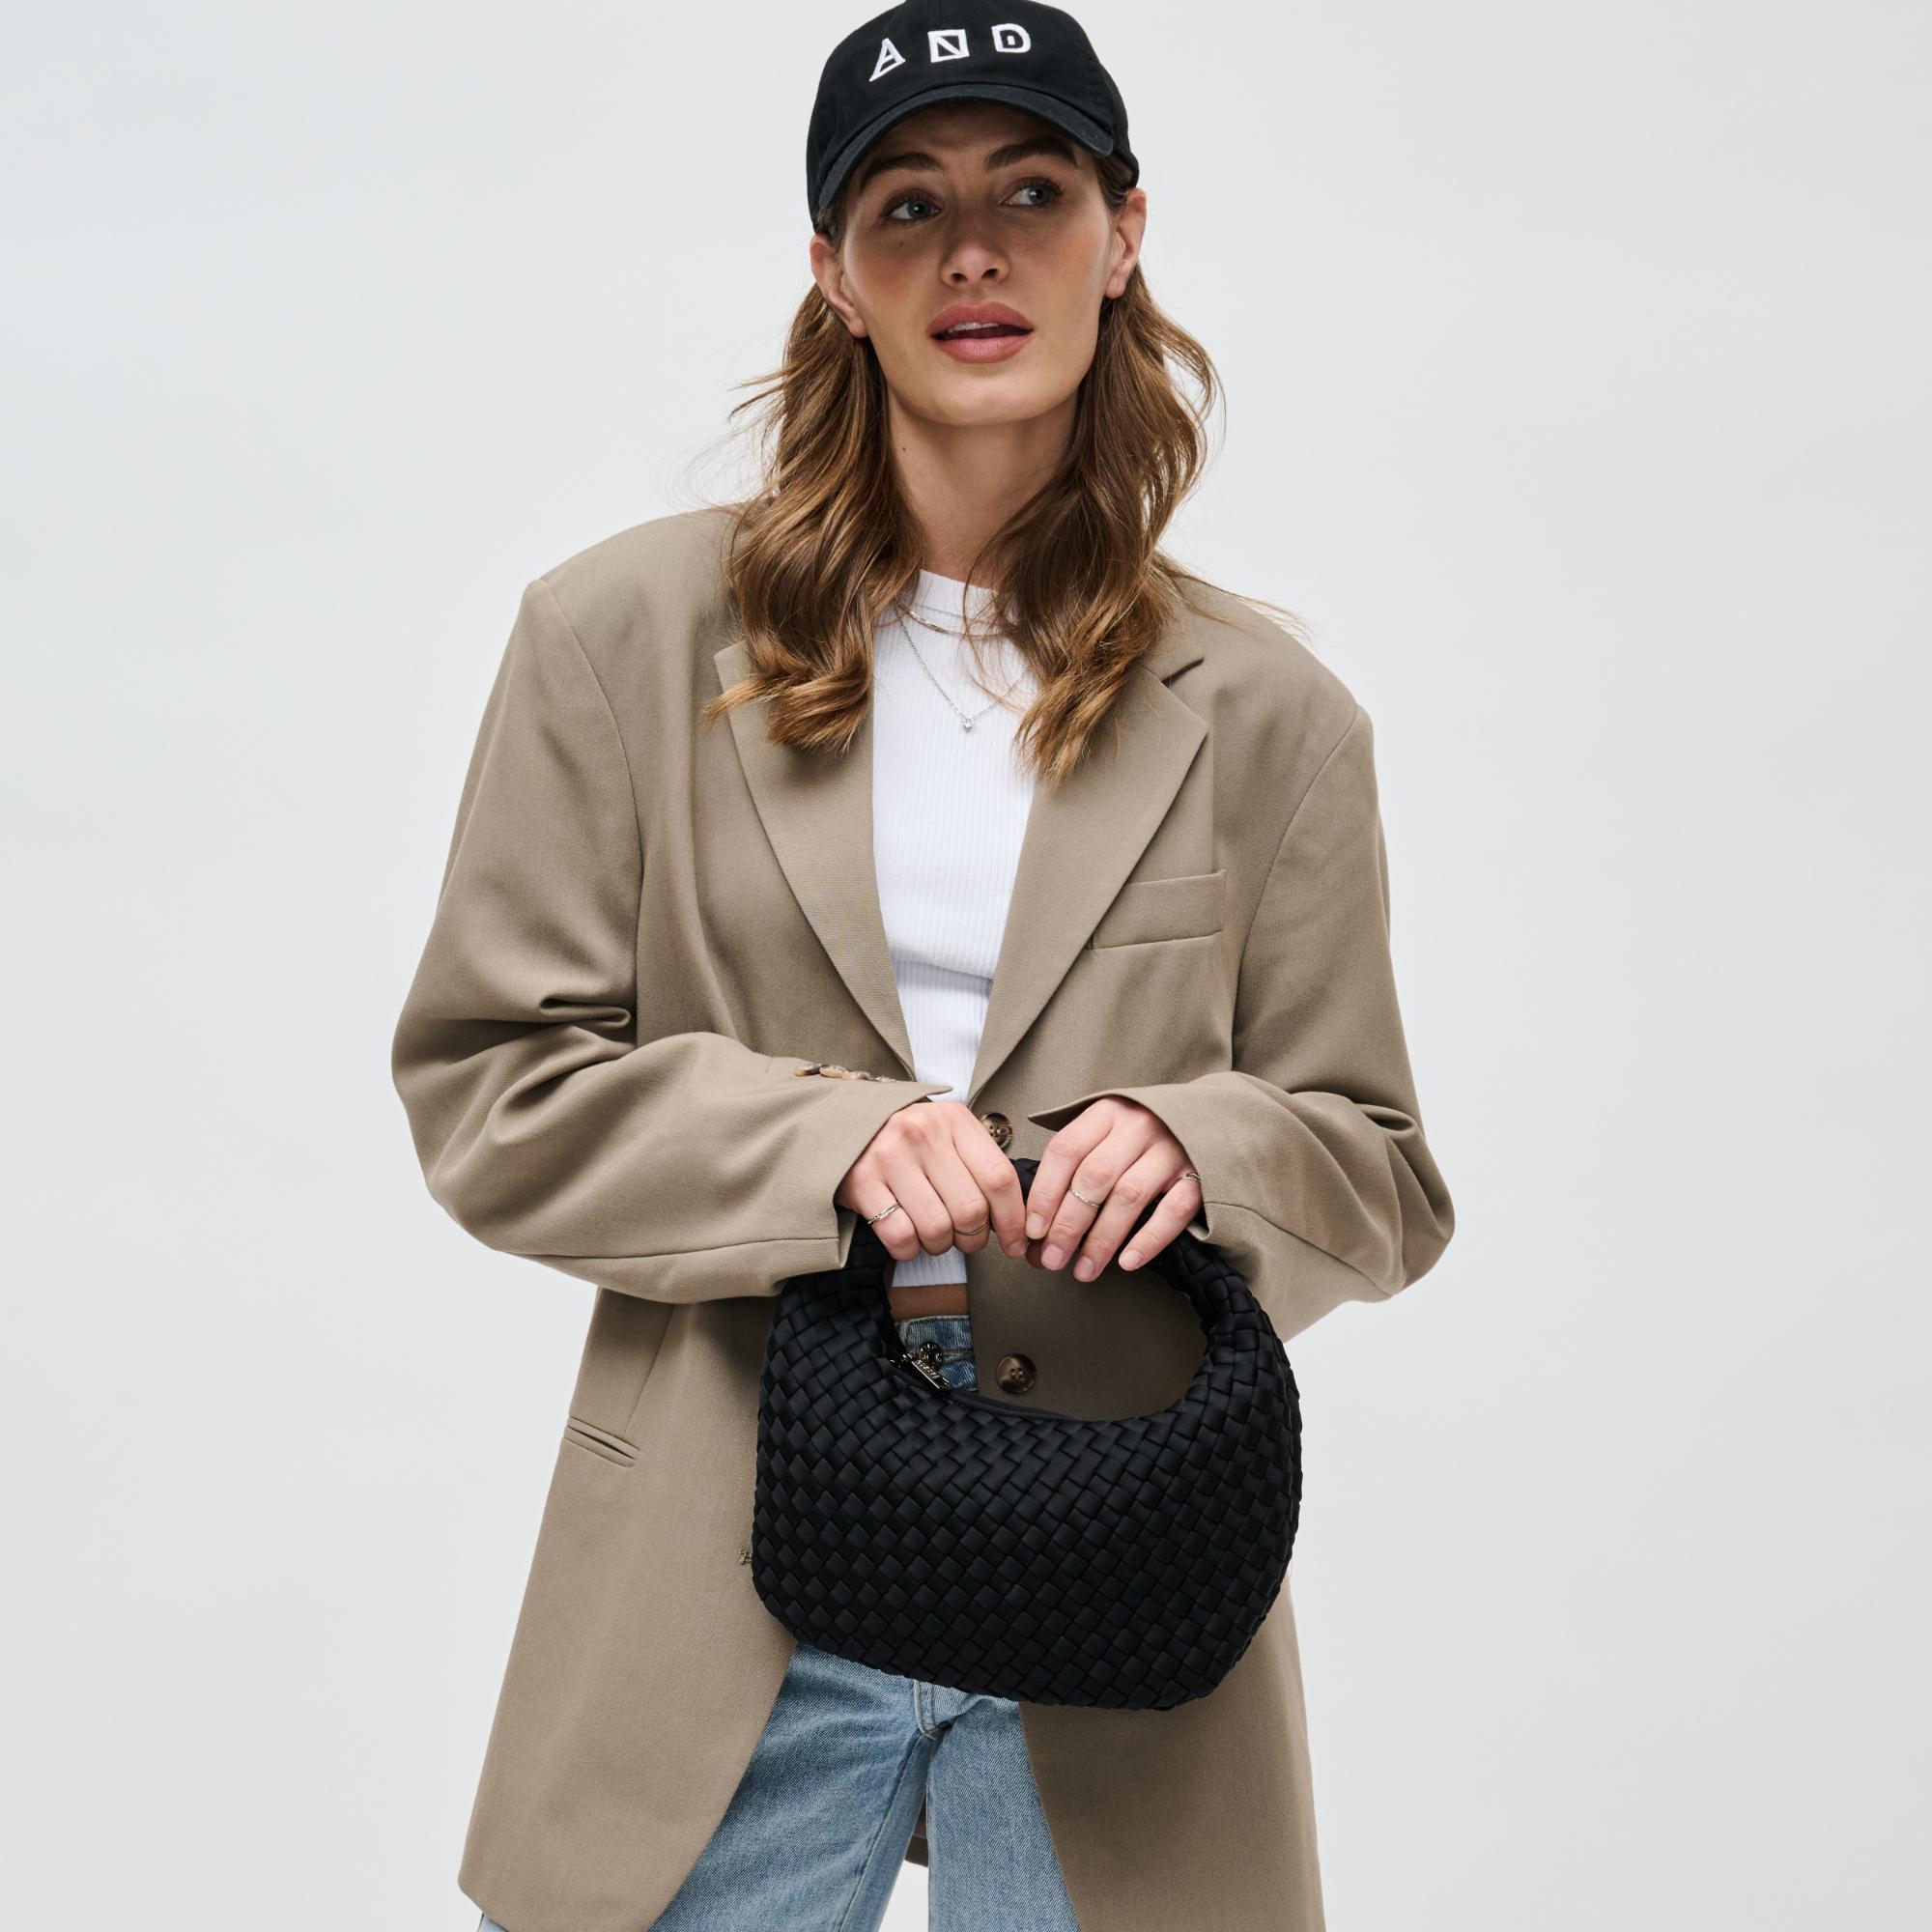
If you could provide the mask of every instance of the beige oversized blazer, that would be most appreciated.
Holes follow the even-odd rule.
[[[1424,1138],[1390,966],[1387,874],[1367,713],[1313,654],[1228,592],[1201,587],[1130,680],[1104,739],[1061,791],[1037,788],[970,1091],[916,1079],[874,886],[869,724],[846,756],[810,756],[767,742],[762,701],[700,726],[699,707],[751,667],[719,574],[729,513],[713,507],[657,518],[598,542],[527,583],[482,718],[428,939],[393,1037],[393,1072],[431,1196],[475,1238],[597,1287],[458,1878],[464,1892],[512,1932],[642,1932],[669,1900],[723,1816],[778,1692],[795,1641],[757,1598],[749,1565],[759,1378],[775,1295],[786,1277],[843,1264],[856,1221],[833,1191],[889,1115],[930,1094],[963,1100],[1026,1156],[1100,1093],[1132,1095],[1168,1122],[1201,1175],[1207,1207],[1193,1226],[1242,1272],[1286,1341],[1345,1300],[1381,1302],[1428,1270],[1451,1236],[1452,1205]],[[1323,1922],[1296,1635],[1288,1589],[1216,1691],[1167,1713],[1024,1705],[1024,1739],[1084,1932],[1317,1932]],[[1031,1356],[1037,1379],[1021,1403],[1096,1417],[1151,1411],[1183,1391],[1203,1346],[1189,1306],[1151,1271],[1045,1272],[990,1245],[967,1261],[980,1386],[1008,1351]],[[803,1072],[817,1061],[888,1076],[876,1082]]]

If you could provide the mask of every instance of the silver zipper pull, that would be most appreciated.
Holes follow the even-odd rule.
[[[904,1353],[901,1358],[912,1366],[935,1387],[945,1389],[951,1386],[943,1376],[927,1351],[933,1345],[922,1344],[917,1350]]]

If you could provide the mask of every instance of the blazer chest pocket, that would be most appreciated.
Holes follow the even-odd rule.
[[[1207,935],[1221,931],[1225,923],[1226,869],[1221,868],[1207,873],[1131,880],[1122,888],[1097,923],[1088,943],[1091,950]]]

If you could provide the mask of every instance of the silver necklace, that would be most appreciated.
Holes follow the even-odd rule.
[[[960,720],[962,729],[970,732],[975,722],[997,704],[1018,685],[1025,671],[1018,672],[1006,689],[971,715],[962,711],[943,683],[928,666],[908,632],[907,641],[917,662]],[[965,639],[967,632],[933,623],[903,601],[895,601],[895,608],[905,617],[930,631],[958,639]]]

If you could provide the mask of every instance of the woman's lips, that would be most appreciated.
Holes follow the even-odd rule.
[[[937,347],[958,359],[974,362],[989,362],[1004,359],[1017,353],[1031,338],[1031,331],[981,329],[961,335],[930,337]]]

